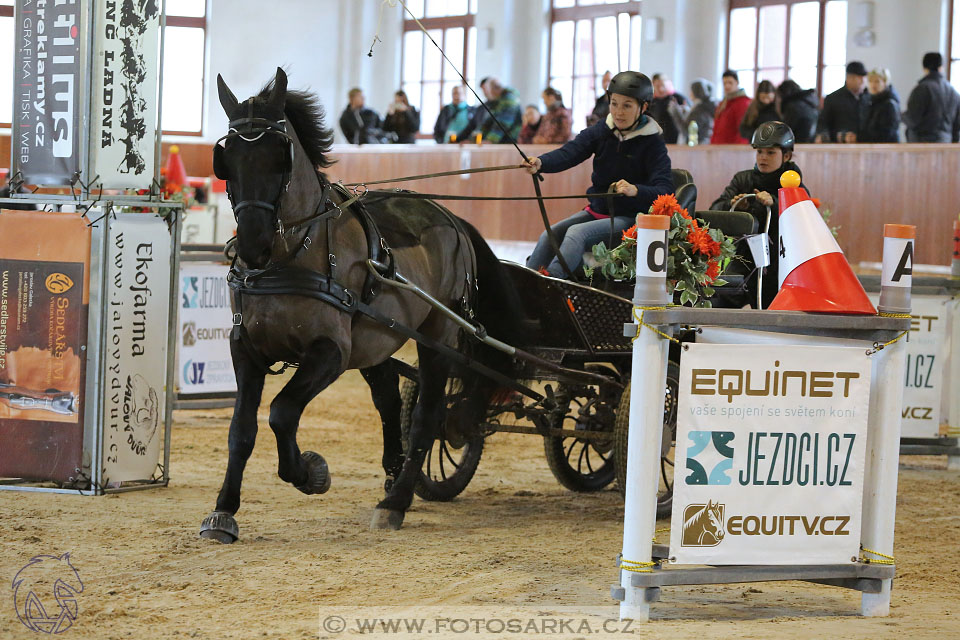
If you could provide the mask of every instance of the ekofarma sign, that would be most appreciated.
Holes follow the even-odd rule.
[[[828,564],[850,562],[858,556],[871,363],[863,348],[814,346],[759,346],[692,344],[681,360],[676,464],[670,550],[680,564]]]

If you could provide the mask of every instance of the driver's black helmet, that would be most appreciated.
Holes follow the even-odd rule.
[[[639,103],[650,102],[653,97],[653,88],[651,80],[645,75],[641,73],[632,71],[625,71],[617,74],[612,78],[607,88],[607,95],[608,99],[611,94],[615,93],[636,99]]]
[[[794,151],[795,136],[791,128],[785,123],[778,121],[769,121],[761,124],[754,132],[751,143],[752,147],[756,149],[778,147],[785,151]]]

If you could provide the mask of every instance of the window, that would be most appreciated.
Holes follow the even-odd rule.
[[[843,85],[845,77],[848,4],[846,0],[786,0],[775,3],[765,0],[731,0],[728,27],[728,43],[727,66],[738,72],[741,86],[750,94],[761,80],[768,80],[778,85],[787,78],[794,80],[803,88],[815,88],[821,97]]]
[[[202,131],[205,57],[206,13],[206,0],[165,0],[166,24],[164,29],[163,74],[161,105],[162,130],[164,134],[181,135],[200,135]]]
[[[412,105],[420,110],[421,121],[420,138],[432,138],[433,127],[443,105],[450,102],[453,87],[462,84],[458,75],[444,60],[440,52],[423,33],[417,23],[405,11],[402,57],[402,87]],[[475,86],[476,30],[474,19],[478,0],[407,0],[407,7],[420,21],[433,39],[467,79],[471,86]],[[473,103],[472,94],[466,92],[466,100]]]
[[[640,11],[641,2],[634,0],[553,0],[551,22],[548,82],[563,95],[565,105],[572,109],[575,132],[585,125],[587,116],[592,112],[597,97],[602,91],[601,79],[606,70],[615,73],[640,67],[641,20]]]
[[[960,0],[952,0],[950,7],[949,37],[949,54],[946,65],[948,77],[952,85],[960,92]]]
[[[12,120],[13,87],[14,83],[13,75],[14,71],[14,10],[12,0],[2,0],[0,4],[0,127],[10,127]]]

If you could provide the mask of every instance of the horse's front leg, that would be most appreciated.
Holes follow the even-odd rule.
[[[383,436],[383,447],[382,464],[386,477],[384,488],[388,494],[402,469],[404,459],[400,418],[402,402],[399,390],[399,375],[389,359],[379,365],[359,370],[370,387],[373,401],[381,417]]]
[[[202,521],[200,536],[224,543],[233,543],[238,537],[238,526],[234,517],[240,506],[240,496],[243,472],[254,447],[258,428],[257,413],[261,400],[265,374],[252,360],[240,340],[231,340],[230,344],[234,369],[236,375],[238,390],[228,436],[228,462],[225,477],[217,501],[215,510]]]
[[[425,457],[430,450],[446,410],[445,392],[449,369],[449,362],[437,353],[418,345],[419,367],[419,397],[413,412],[409,437],[409,445],[400,475],[383,500],[377,505],[371,523],[371,529],[400,529],[406,512],[412,503],[414,491]]]
[[[296,373],[278,394],[271,404],[269,423],[276,436],[279,460],[278,474],[281,479],[292,484],[305,494],[323,494],[330,488],[330,476],[326,461],[320,454],[310,451],[301,453],[296,438],[301,416],[308,403],[343,372],[341,349],[330,339],[322,338],[314,342],[303,355]]]

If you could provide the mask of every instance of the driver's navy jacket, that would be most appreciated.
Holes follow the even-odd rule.
[[[641,213],[647,213],[654,200],[661,195],[673,193],[674,189],[671,173],[671,164],[659,125],[653,119],[646,116],[637,128],[623,135],[614,128],[612,116],[608,115],[606,119],[583,130],[572,140],[557,149],[539,157],[542,163],[541,173],[557,173],[573,167],[593,156],[592,183],[586,193],[607,193],[612,184],[622,179],[636,186],[639,192],[636,197],[589,198],[590,208],[595,214],[610,215],[623,216],[634,217]]]

